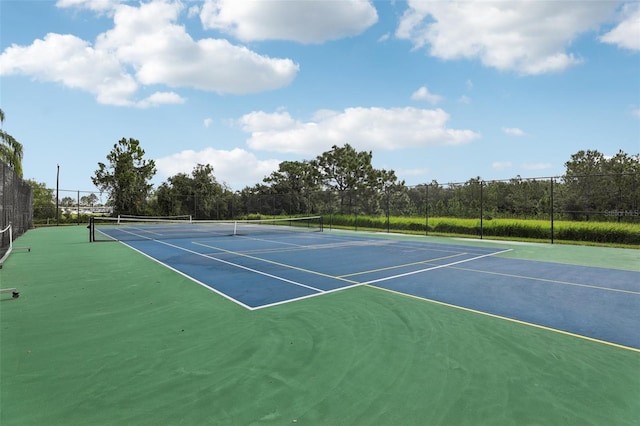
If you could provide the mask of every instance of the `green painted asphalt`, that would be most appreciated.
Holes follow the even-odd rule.
[[[17,287],[22,295],[17,300],[3,293],[0,303],[0,425],[415,425],[524,425],[528,424],[635,425],[640,417],[640,353],[367,287],[359,287],[314,298],[250,312],[119,243],[88,243],[87,230],[81,226],[30,230],[14,244],[31,247],[31,252],[15,251],[0,270],[0,288]],[[509,256],[614,267],[612,262],[620,262],[622,270],[639,255],[637,250],[577,248],[571,256],[564,246],[515,245]]]

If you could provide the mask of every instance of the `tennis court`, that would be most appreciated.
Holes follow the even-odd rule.
[[[259,309],[364,285],[542,326],[640,350],[640,315],[640,276],[637,272],[500,258],[512,250],[507,244],[500,248],[384,238],[336,232],[324,232],[318,217],[267,221],[199,222],[124,220],[116,225],[97,223],[94,233],[102,233],[105,239],[122,240],[125,244],[247,309]]]
[[[522,244],[343,232],[306,226],[240,231],[236,222],[227,229],[160,227],[156,223],[96,228],[97,239],[118,239],[121,243],[88,243],[85,227],[37,229],[16,240],[16,245],[30,245],[32,251],[13,253],[0,271],[0,285],[19,288],[20,299],[3,298],[0,305],[1,341],[0,424],[284,424],[343,425],[376,424],[635,424],[640,416],[640,254],[638,250]]]

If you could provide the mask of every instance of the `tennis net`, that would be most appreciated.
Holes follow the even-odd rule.
[[[206,238],[218,236],[244,236],[299,232],[323,232],[323,216],[316,216],[296,218],[263,219],[253,220],[232,220],[228,221],[212,220],[193,220],[189,217],[173,219],[166,219],[135,217],[101,217],[97,216],[91,218],[89,227],[90,241],[122,241],[179,239],[188,238]]]
[[[0,269],[2,268],[4,263],[12,252],[17,250],[26,251],[30,251],[30,247],[16,247],[13,243],[14,237],[12,224],[10,222],[5,229],[0,230]]]
[[[5,229],[0,230],[0,267],[1,269],[4,262],[8,257],[11,253],[13,247],[12,228],[10,223]]]

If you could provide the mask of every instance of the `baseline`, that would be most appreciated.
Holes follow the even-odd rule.
[[[432,270],[428,279],[407,279],[390,282],[379,280],[367,283],[375,287],[464,308],[530,323],[628,347],[640,348],[640,336],[636,333],[640,326],[640,317],[636,314],[640,308],[640,293],[629,287],[640,278],[640,274],[615,270],[609,271],[603,268],[581,267],[505,258],[492,258],[484,257],[473,265],[455,265],[445,272]],[[575,276],[580,279],[585,282],[575,282]],[[510,273],[506,271],[522,271],[519,273]]]

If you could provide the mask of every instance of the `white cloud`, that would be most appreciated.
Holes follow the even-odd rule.
[[[260,160],[253,154],[245,150],[237,148],[232,150],[218,150],[214,148],[207,148],[200,151],[186,150],[154,160],[160,179],[164,180],[179,173],[190,175],[197,164],[210,164],[214,169],[214,175],[219,183],[225,183],[233,189],[238,190],[248,186],[253,186],[278,168],[281,161],[276,159]]]
[[[183,104],[186,100],[174,92],[157,92],[146,98],[141,101],[137,102],[135,106],[142,108],[146,108],[152,106],[157,106],[167,104]]]
[[[127,74],[121,63],[112,55],[106,52],[94,49],[89,43],[72,35],[64,35],[49,33],[41,40],[36,40],[28,47],[13,45],[7,48],[0,56],[0,75],[22,74],[31,76],[38,80],[56,82],[71,88],[84,90],[95,95],[100,103],[123,106],[132,104],[129,98],[138,91],[139,85],[131,75]]]
[[[305,122],[292,118],[288,112],[267,113],[260,111],[247,114],[238,121],[244,131],[251,134],[246,144],[252,149],[266,151],[312,155],[317,155],[329,149],[333,145],[339,146],[348,143],[358,150],[397,150],[403,148],[465,144],[479,137],[479,134],[471,130],[459,130],[445,127],[450,115],[440,109],[430,110],[407,107],[397,108],[358,107],[337,111],[322,110],[315,114],[314,121]]]
[[[359,34],[377,22],[378,18],[376,9],[369,1],[349,0],[336,1],[314,0],[299,1],[281,0],[260,1],[252,0],[206,0],[201,9],[200,17],[204,28],[222,31],[244,41],[267,40],[289,40],[304,43],[319,43]]]
[[[147,85],[164,84],[173,87],[188,87],[221,93],[244,94],[279,88],[288,85],[297,74],[299,66],[288,59],[274,59],[260,55],[242,46],[236,46],[223,39],[203,39],[195,42],[186,32],[184,26],[175,24],[182,9],[181,3],[154,2],[143,4],[138,8],[122,5],[117,11],[114,18],[115,25],[113,29],[100,35],[96,42],[96,47],[108,51],[112,51],[122,61],[135,67],[136,75],[140,82]]]
[[[464,95],[460,97],[458,101],[463,104],[471,104],[471,98],[465,95]]]
[[[210,126],[213,120],[211,119],[213,118],[206,118],[203,120],[203,124],[205,128],[211,127]]]
[[[443,100],[442,96],[437,95],[430,93],[426,86],[422,86],[416,91],[412,94],[411,99],[416,100],[423,100],[428,102],[434,105]]]
[[[502,129],[503,133],[504,133],[511,136],[517,136],[517,137],[526,135],[525,134],[525,132],[518,128],[507,128],[503,127]]]
[[[614,44],[622,48],[631,50],[640,51],[640,3],[629,3],[624,5],[622,12],[622,21],[613,29],[600,37],[600,41],[607,43]]]
[[[199,5],[196,5],[189,7],[187,15],[190,19],[191,18],[199,16],[201,10]]]
[[[463,59],[478,59],[486,66],[502,70],[509,70],[524,74],[538,74],[561,71],[571,66],[582,62],[580,58],[566,51],[571,42],[581,34],[595,29],[612,15],[616,7],[616,2],[532,1],[500,1],[494,2],[444,1],[429,2],[420,0],[409,0],[409,7],[402,17],[396,32],[398,38],[410,40],[416,49],[427,48],[432,56],[446,60]]]
[[[492,168],[496,170],[504,170],[508,169],[512,167],[512,163],[509,161],[504,161],[500,162],[493,162],[492,164]]]
[[[122,4],[113,7],[114,28],[97,36],[94,45],[75,36],[51,33],[27,46],[11,45],[0,56],[0,75],[27,75],[42,81],[61,83],[67,87],[84,90],[96,96],[98,102],[109,105],[147,107],[167,103],[179,103],[185,100],[174,92],[159,91],[139,101],[141,88],[156,85],[167,86],[173,89],[186,87],[221,93],[238,94],[253,93],[281,88],[287,85],[296,77],[299,66],[289,59],[276,59],[261,55],[241,46],[236,46],[223,39],[210,39],[193,40],[182,25],[176,23],[183,8],[182,3],[160,2],[141,3],[138,8]],[[74,0],[64,0],[59,3],[66,7],[79,6],[96,9],[103,3],[113,5],[118,3]]]
[[[86,9],[98,12],[103,12],[112,10],[123,1],[121,0],[59,0],[56,2],[56,6],[62,8],[75,8]]]
[[[640,109],[633,109],[631,112],[632,115],[637,118],[640,118]]]
[[[522,164],[522,168],[525,170],[529,171],[544,170],[553,168],[553,165],[549,163],[524,163],[526,164]]]

